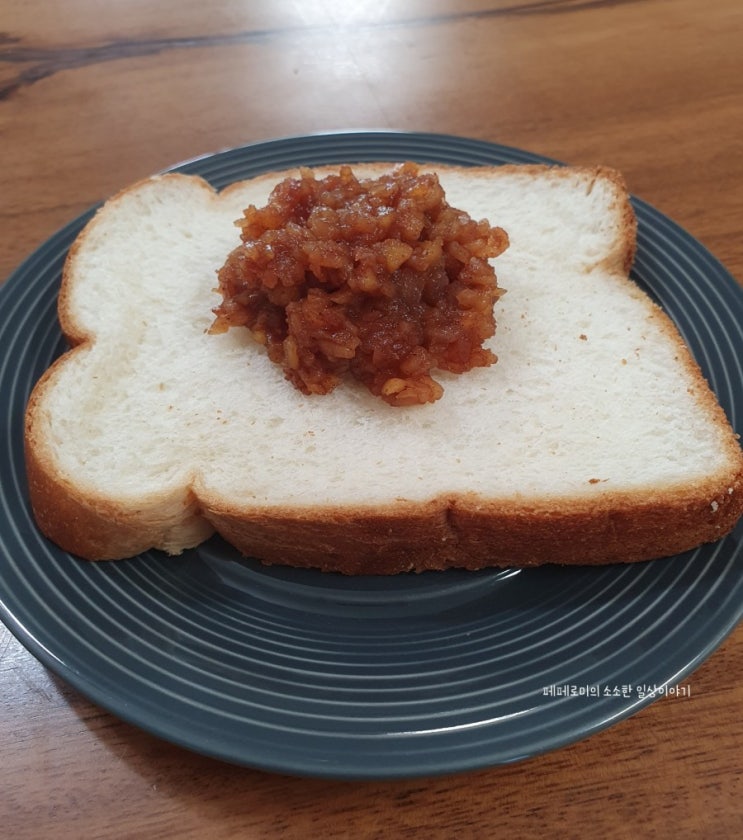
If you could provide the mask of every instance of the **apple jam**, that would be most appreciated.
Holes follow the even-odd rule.
[[[449,205],[437,176],[407,162],[376,178],[357,178],[348,165],[337,173],[318,178],[309,168],[277,184],[265,207],[248,206],[238,223],[242,243],[231,252],[218,274],[218,290],[223,298],[210,331],[218,333],[235,326],[246,326],[274,362],[282,366],[287,379],[306,394],[327,394],[350,375],[392,406],[408,406],[436,401],[444,391],[431,375],[436,369],[460,373],[496,362],[496,356],[482,344],[495,333],[494,303],[502,293],[489,260],[508,248],[506,232]]]

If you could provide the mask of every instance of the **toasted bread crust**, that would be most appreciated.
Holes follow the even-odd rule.
[[[670,555],[719,539],[733,528],[743,512],[743,452],[729,432],[728,421],[667,315],[655,306],[658,326],[677,347],[688,374],[688,385],[712,423],[727,431],[727,470],[698,484],[660,488],[650,497],[645,493],[613,493],[600,487],[583,495],[530,499],[485,499],[472,495],[450,495],[419,503],[402,500],[374,506],[259,506],[228,502],[201,489],[197,478],[187,487],[174,487],[132,503],[86,488],[58,471],[50,443],[38,429],[45,391],[54,388],[57,371],[70,357],[60,358],[37,384],[27,407],[25,437],[27,470],[31,502],[41,532],[65,550],[91,560],[129,557],[153,547],[174,553],[196,545],[216,531],[241,552],[267,562],[351,574],[383,574],[451,568],[477,569],[489,566],[533,566],[543,564],[597,564],[640,561]],[[95,216],[74,244],[66,260],[59,300],[59,322],[75,353],[96,341],[80,323],[71,300],[77,255],[100,218]],[[610,257],[628,271],[634,257],[636,222],[628,199],[617,209],[621,219],[620,253]],[[506,170],[560,177],[565,170],[536,165],[500,167]],[[580,171],[613,181],[624,195],[625,185],[619,173],[600,168]],[[186,178],[216,199],[218,194],[205,182],[192,176],[172,175],[167,178]],[[271,184],[287,173],[268,173],[259,178]],[[138,187],[138,183],[109,200],[107,207]],[[375,164],[364,168],[385,170],[390,164]]]
[[[733,527],[741,515],[743,492],[743,469],[721,481],[695,488],[695,494],[684,488],[659,493],[651,500],[629,494],[606,494],[592,503],[584,499],[548,499],[523,503],[463,497],[434,500],[425,505],[403,503],[372,509],[209,510],[208,516],[219,533],[245,555],[261,558],[265,562],[353,574],[383,575],[449,568],[526,567],[546,564],[587,565],[636,562],[678,554],[704,543],[717,541]]]
[[[214,527],[200,515],[199,506],[190,488],[178,489],[138,500],[136,505],[128,504],[119,498],[110,498],[77,484],[58,470],[47,439],[37,429],[37,414],[45,389],[54,387],[55,374],[64,357],[49,369],[32,393],[25,416],[25,461],[30,500],[36,523],[43,534],[62,549],[88,560],[107,560],[134,556],[152,548],[178,553],[185,548],[196,546],[213,534]]]

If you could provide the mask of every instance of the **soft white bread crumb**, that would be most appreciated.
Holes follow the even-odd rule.
[[[324,397],[301,395],[242,329],[211,335],[217,270],[239,239],[233,223],[248,204],[263,205],[280,174],[234,185],[219,196],[198,178],[169,174],[140,183],[112,199],[83,232],[68,259],[60,302],[61,327],[77,347],[50,371],[32,396],[27,419],[27,448],[33,501],[41,527],[65,548],[91,558],[127,556],[154,545],[175,553],[200,542],[216,527],[242,549],[265,559],[354,572],[520,563],[634,560],[673,552],[722,535],[741,513],[742,456],[733,433],[669,320],[626,276],[634,251],[634,220],[623,185],[615,173],[599,170],[523,167],[440,169],[448,202],[507,230],[511,247],[494,262],[500,286],[508,290],[496,307],[497,332],[490,344],[500,361],[462,375],[438,374],[446,393],[437,403],[408,409],[392,408],[350,381]],[[384,166],[370,165],[355,172],[379,172]],[[533,543],[519,551],[525,533]]]

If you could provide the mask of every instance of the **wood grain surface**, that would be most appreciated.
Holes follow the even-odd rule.
[[[245,2],[44,0],[0,4],[0,279],[52,234],[86,208],[136,179],[193,156],[279,136],[360,128],[396,129],[450,133],[507,144],[575,164],[606,164],[622,170],[632,191],[678,222],[710,249],[738,279],[743,278],[743,5],[737,0],[446,0],[399,2]],[[732,838],[743,836],[743,629],[739,629],[685,681],[691,696],[660,699],[630,719],[565,749],[510,766],[436,779],[377,783],[335,782],[290,778],[222,764],[157,740],[97,708],[46,670],[3,627],[0,631],[0,833],[10,838],[337,838],[621,837]]]

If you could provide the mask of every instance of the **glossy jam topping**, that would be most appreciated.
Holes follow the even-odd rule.
[[[217,278],[223,301],[216,309],[212,332],[222,332],[233,326],[246,326],[292,383],[305,394],[326,394],[350,375],[391,405],[406,406],[436,401],[444,391],[431,375],[437,369],[460,373],[496,362],[496,356],[482,344],[495,333],[494,303],[502,293],[489,261],[508,247],[507,233],[450,206],[437,177],[408,162],[377,178],[358,179],[347,165],[337,173],[318,178],[310,169],[277,184],[265,208],[248,207],[239,222],[242,243],[230,253]]]

